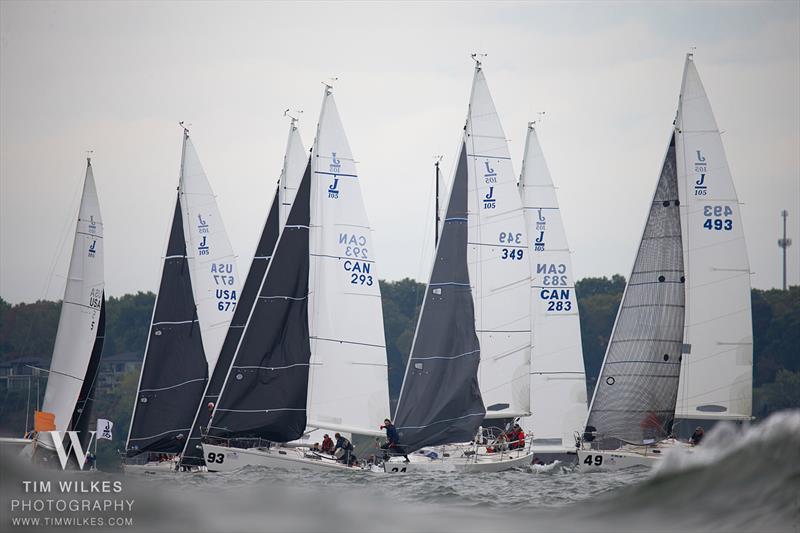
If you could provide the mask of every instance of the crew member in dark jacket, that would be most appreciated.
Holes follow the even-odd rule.
[[[335,433],[336,443],[333,452],[335,454],[337,450],[342,449],[344,453],[342,455],[339,459],[339,462],[350,465],[356,462],[356,457],[353,452],[354,448],[351,442],[346,438],[337,432]]]
[[[704,434],[704,429],[700,426],[698,426],[693,433],[689,439],[689,443],[693,445],[699,445],[703,438]]]
[[[403,447],[399,445],[399,434],[397,430],[390,420],[388,418],[384,420],[384,425],[380,428],[386,430],[386,434],[387,442],[381,446],[384,449],[391,452],[396,455],[400,455],[404,456],[406,462],[410,462],[410,461]],[[388,454],[383,459],[388,460]]]

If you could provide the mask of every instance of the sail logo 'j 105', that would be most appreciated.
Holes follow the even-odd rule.
[[[201,214],[198,214],[198,220],[199,222],[197,227],[200,234],[207,234],[209,230],[207,222],[203,219]]]
[[[93,242],[89,245],[88,252],[88,257],[90,257],[94,258],[96,254],[96,239],[92,241]]]
[[[490,166],[490,164],[488,160],[486,160],[485,163],[486,171],[484,175],[486,179],[487,178],[496,177],[496,173],[494,169]],[[487,184],[490,181],[490,180],[487,180]],[[495,180],[491,180],[492,182],[497,181]]]
[[[539,236],[535,239],[534,244],[534,250],[537,251],[544,251],[545,247],[544,236],[544,232],[543,230],[539,232]]]
[[[207,236],[204,235],[201,241],[198,246],[198,255],[209,255],[210,251],[209,246],[207,242]]]
[[[490,186],[489,191],[485,196],[483,201],[484,209],[495,209],[496,200],[493,196],[493,191],[494,187]]]
[[[706,157],[702,155],[701,150],[696,150],[697,158],[694,164],[694,170],[698,177],[695,183],[695,196],[703,196],[707,195],[707,186],[705,183],[705,179],[707,171]]]
[[[338,199],[339,194],[338,185],[339,178],[334,176],[333,182],[328,188],[328,198],[334,199]],[[333,165],[330,166],[333,167]]]
[[[95,221],[93,215],[90,215],[90,221],[89,219],[88,229],[89,233],[94,234],[96,233],[97,226]]]

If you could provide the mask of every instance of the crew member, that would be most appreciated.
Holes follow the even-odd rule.
[[[410,462],[406,452],[399,444],[399,433],[389,418],[384,420],[384,425],[379,427],[386,430],[386,434],[387,442],[381,446],[384,449],[391,452],[396,455],[403,455],[406,463]],[[385,457],[386,460],[389,457]]]
[[[324,434],[321,450],[323,453],[332,454],[334,449],[334,443],[328,434]]]
[[[353,452],[354,449],[352,443],[338,432],[335,433],[336,443],[333,451],[334,455],[340,448],[343,452],[339,460],[341,463],[349,465],[355,462],[356,458]]]
[[[704,436],[704,430],[702,426],[698,426],[690,437],[689,442],[692,445],[699,445],[702,440]]]

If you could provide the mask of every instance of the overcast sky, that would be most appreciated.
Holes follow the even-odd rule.
[[[281,114],[288,107],[304,109],[300,126],[306,146],[311,144],[322,95],[321,81],[336,75],[335,95],[358,166],[383,279],[426,278],[432,249],[432,164],[434,154],[443,154],[448,177],[466,114],[473,68],[470,51],[486,51],[485,70],[519,173],[527,122],[546,110],[538,131],[558,192],[577,277],[629,273],[674,118],[685,53],[695,45],[695,60],[714,108],[741,203],[755,288],[780,286],[779,211],[790,210],[790,281],[797,284],[800,249],[800,3],[661,3],[370,3],[1,2],[0,13],[0,296],[12,302],[62,298],[87,149],[95,150],[93,162],[105,225],[107,295],[156,289],[179,170],[182,119],[192,124],[190,132],[215,192],[242,272],[247,270],[281,167],[288,122]]]

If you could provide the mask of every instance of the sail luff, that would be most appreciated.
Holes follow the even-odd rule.
[[[102,306],[104,285],[103,248],[103,225],[90,159],[87,165],[64,295],[43,404],[42,411],[54,414],[56,430],[67,431],[85,379],[97,333]],[[37,436],[38,443],[49,449],[53,449],[53,443],[48,432]]]
[[[105,336],[106,301],[103,294],[97,331],[86,373],[70,424],[70,430],[77,431],[83,449],[88,449],[90,436],[88,430],[91,420],[92,408],[95,400],[94,398]]]

